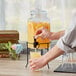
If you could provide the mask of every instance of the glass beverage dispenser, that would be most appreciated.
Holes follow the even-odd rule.
[[[50,31],[50,21],[48,17],[47,16],[47,12],[40,9],[36,9],[36,10],[31,11],[31,16],[28,21],[28,42],[32,44],[28,44],[29,49],[30,48],[33,48],[34,38],[34,36],[36,32],[39,28],[44,27],[48,30]],[[39,39],[38,37],[36,41],[39,43],[39,49],[44,49],[50,47],[46,45],[49,44],[50,40],[47,38],[43,39],[39,37]]]

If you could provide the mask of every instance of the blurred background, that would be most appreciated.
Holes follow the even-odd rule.
[[[13,30],[11,29],[16,30],[18,30],[20,34],[20,41],[27,41],[27,23],[28,19],[30,16],[30,11],[34,9],[35,8],[34,4],[35,0],[0,0],[0,30]],[[67,27],[69,24],[72,16],[72,12],[76,7],[76,0],[41,0],[42,9],[47,11],[47,14],[50,19],[51,29],[51,31],[58,31],[63,29],[67,29]]]

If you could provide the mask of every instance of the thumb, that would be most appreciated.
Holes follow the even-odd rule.
[[[41,37],[42,33],[41,34],[35,35],[35,39],[38,39],[36,38]]]
[[[29,59],[29,62],[32,62],[32,59]]]

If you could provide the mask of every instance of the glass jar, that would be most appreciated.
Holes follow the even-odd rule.
[[[34,10],[36,11],[31,11],[31,16],[28,21],[28,42],[30,43],[34,43],[34,38],[33,38],[36,32],[39,28],[44,27],[48,30],[50,31],[50,21],[48,17],[47,18],[47,14],[46,11],[38,10]],[[38,44],[39,42],[39,47],[40,49],[49,48],[49,44],[50,40],[47,38],[43,39],[39,37],[37,40]],[[33,44],[28,44],[29,49],[30,48],[33,48]]]

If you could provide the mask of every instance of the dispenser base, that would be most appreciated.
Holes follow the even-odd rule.
[[[68,73],[76,73],[76,64],[66,63],[64,64],[62,64],[56,69],[53,71],[55,72]]]

